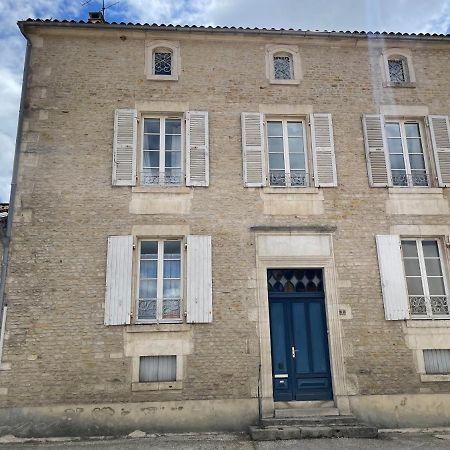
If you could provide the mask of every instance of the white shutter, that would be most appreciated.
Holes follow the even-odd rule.
[[[409,312],[407,288],[401,251],[401,244],[399,235],[378,235],[376,238],[378,258],[386,321],[387,320],[403,320],[409,318]]]
[[[186,186],[209,186],[209,142],[208,119],[208,112],[200,111],[188,111],[186,117]]]
[[[316,187],[332,187],[337,186],[337,178],[335,156],[334,141],[331,114],[322,114],[316,113],[310,115],[312,146],[312,150],[314,173],[314,182]]]
[[[391,185],[390,167],[384,128],[384,121],[383,116],[377,115],[365,114],[363,117],[363,125],[366,154],[367,166],[370,185],[374,187],[385,187]]]
[[[212,263],[211,236],[203,236],[189,235],[187,238],[187,323],[205,323],[212,322]]]
[[[264,186],[266,182],[264,147],[263,114],[258,112],[243,112],[241,115],[242,137],[243,165],[243,171],[244,185],[248,187],[257,187]]]
[[[134,186],[136,183],[136,151],[137,129],[137,112],[133,109],[115,109],[114,124],[113,162],[112,181],[112,185],[125,186]]]
[[[449,118],[446,116],[436,116],[430,115],[428,118],[429,123],[433,149],[439,186],[446,187],[450,187],[450,135]]]
[[[130,323],[131,304],[132,268],[133,246],[133,236],[110,236],[108,239],[108,245],[106,279],[105,312],[104,325],[121,325]]]

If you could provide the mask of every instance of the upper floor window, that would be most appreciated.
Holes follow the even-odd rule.
[[[407,49],[393,48],[391,49],[384,49],[381,56],[381,65],[383,68],[382,72],[384,85],[390,87],[415,87],[415,75],[412,60],[412,53]]]
[[[180,69],[180,50],[178,42],[160,41],[151,41],[146,42],[145,67],[147,79],[153,80],[170,81],[178,80]]]
[[[268,45],[266,48],[266,76],[270,83],[277,84],[298,84],[302,76],[300,57],[297,46],[293,45]]]

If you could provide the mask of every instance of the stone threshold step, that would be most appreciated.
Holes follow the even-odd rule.
[[[353,416],[309,416],[305,417],[277,418],[268,418],[262,419],[262,426],[287,426],[291,425],[304,426],[316,426],[351,425],[360,424],[357,419]]]
[[[275,409],[275,418],[286,418],[299,417],[322,416],[339,416],[339,411],[337,408],[323,407],[317,408],[295,408],[279,409]]]

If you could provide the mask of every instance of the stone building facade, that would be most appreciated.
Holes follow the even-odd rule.
[[[26,70],[25,111],[20,146],[16,199],[5,298],[8,309],[0,374],[0,416],[5,430],[18,434],[122,433],[139,428],[147,431],[241,429],[257,421],[259,409],[265,418],[292,401],[333,402],[342,415],[352,413],[369,422],[386,427],[444,425],[450,419],[450,318],[448,308],[450,143],[447,117],[450,113],[450,36],[256,30],[27,20],[18,25],[29,42],[30,62]]]

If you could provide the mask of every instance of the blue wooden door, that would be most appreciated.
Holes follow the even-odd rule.
[[[291,292],[280,289],[269,291],[269,305],[272,352],[273,384],[274,401],[308,400],[322,400],[333,399],[332,390],[324,298],[323,289],[318,289],[307,291],[298,290]]]

